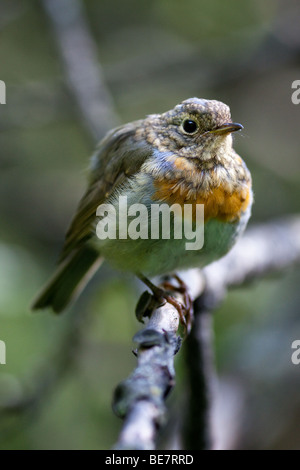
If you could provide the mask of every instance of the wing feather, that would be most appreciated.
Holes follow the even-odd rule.
[[[143,121],[137,121],[132,123],[122,126],[109,132],[105,138],[100,142],[96,151],[92,158],[92,164],[90,180],[88,187],[78,206],[77,211],[73,219],[67,232],[60,259],[61,262],[68,257],[72,251],[78,249],[94,235],[95,225],[95,219],[97,207],[105,201],[119,185],[122,185],[130,177],[137,173],[147,158],[151,153],[151,149],[145,140],[137,139],[136,135],[136,131]]]

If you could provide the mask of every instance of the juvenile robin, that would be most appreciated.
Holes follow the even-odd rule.
[[[110,131],[99,144],[92,158],[88,188],[80,202],[65,239],[57,270],[33,303],[33,309],[51,308],[56,312],[61,312],[82,290],[105,258],[119,269],[134,273],[155,291],[155,287],[147,278],[193,267],[202,267],[225,255],[243,232],[250,216],[252,201],[251,176],[243,160],[232,148],[232,133],[243,128],[241,124],[232,122],[229,107],[220,101],[192,98],[184,101],[166,113],[149,115],[145,119],[126,124]],[[196,207],[202,204],[204,208],[204,245],[196,250],[187,250],[187,237],[176,238],[171,230],[170,237],[120,237],[101,239],[96,235],[97,221],[97,208],[105,202],[116,208],[116,226],[120,225],[123,215],[118,208],[118,201],[126,196],[128,207],[134,204],[142,204],[149,210],[147,218],[151,219],[150,207],[156,204],[176,205],[177,209],[189,205],[193,208],[189,215],[195,227]],[[174,211],[173,220],[178,217]]]

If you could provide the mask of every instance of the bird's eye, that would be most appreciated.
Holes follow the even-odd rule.
[[[189,134],[194,134],[198,129],[198,123],[193,120],[189,119],[185,119],[182,124],[183,131]]]

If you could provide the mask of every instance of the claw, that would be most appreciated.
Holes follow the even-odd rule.
[[[193,320],[193,303],[188,291],[186,284],[182,281],[178,275],[173,275],[174,279],[178,282],[178,286],[174,286],[170,281],[166,281],[162,283],[163,288],[156,286],[148,279],[144,276],[138,273],[138,276],[151,290],[153,294],[157,301],[163,305],[166,301],[172,305],[177,309],[180,319],[181,323],[184,327],[186,335],[190,332]],[[183,303],[179,302],[176,298],[171,295],[170,296],[170,292],[177,292],[183,295]]]

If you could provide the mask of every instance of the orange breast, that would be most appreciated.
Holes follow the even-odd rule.
[[[250,186],[241,189],[240,191],[230,192],[225,188],[221,186],[214,188],[206,192],[196,192],[192,194],[188,189],[182,186],[178,187],[178,182],[171,181],[167,182],[163,182],[156,180],[154,184],[156,190],[152,198],[153,200],[167,203],[171,205],[175,203],[182,205],[187,204],[192,204],[195,208],[195,204],[204,204],[204,215],[205,221],[214,218],[228,222],[233,222],[239,219],[241,215],[248,207],[250,200]]]

